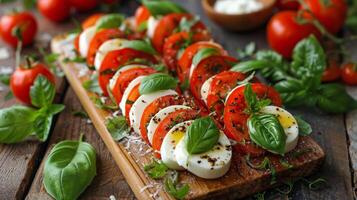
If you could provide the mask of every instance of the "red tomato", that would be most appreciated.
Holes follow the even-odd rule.
[[[68,1],[69,0],[38,0],[37,3],[37,7],[41,14],[50,20],[55,22],[59,22],[64,20],[68,18],[70,15],[70,5]]]
[[[169,14],[165,16],[159,21],[157,26],[154,32],[154,35],[152,39],[152,43],[154,47],[158,52],[162,53],[164,43],[166,38],[173,34],[180,22],[183,18],[192,19],[192,15],[188,14],[176,13],[172,13],[174,14]],[[204,25],[200,22],[197,22],[192,28],[193,31],[195,31],[199,32],[200,30],[204,30],[206,29]]]
[[[341,74],[341,70],[336,61],[332,60],[329,61],[329,66],[327,67],[323,73],[321,80],[323,82],[327,82],[336,81],[340,78]]]
[[[211,42],[198,42],[191,45],[186,48],[181,56],[178,61],[178,65],[177,72],[180,82],[184,82],[184,81],[189,79],[189,75],[192,62],[192,60],[195,55],[200,49],[208,47],[211,48],[216,48],[220,51],[221,55],[228,55],[228,53],[218,44]]]
[[[139,76],[146,75],[148,75],[156,72],[154,69],[150,68],[143,68],[137,67],[139,68],[135,68],[127,70],[121,73],[116,80],[115,84],[112,91],[112,94],[115,99],[117,104],[119,104],[121,100],[125,90],[128,86],[130,82]]]
[[[159,158],[161,157],[159,152],[164,138],[171,128],[177,124],[178,124],[185,121],[196,119],[199,115],[198,111],[194,110],[178,110],[176,111],[171,113],[166,116],[158,125],[156,130],[155,131],[153,136],[152,147],[156,153],[155,152],[155,156]]]
[[[251,142],[247,125],[247,121],[249,117],[249,115],[243,111],[247,108],[246,103],[244,96],[245,86],[237,88],[233,91],[227,99],[225,104],[224,113],[224,128],[225,133],[228,137],[237,141],[238,143],[236,147],[241,153],[248,154],[255,156],[262,155],[265,151],[257,146]],[[259,83],[252,83],[252,89],[256,94],[258,98],[269,98],[274,106],[282,106],[282,101],[280,97],[278,92],[273,88]]]
[[[3,40],[7,43],[14,47],[16,47],[18,42],[18,38],[13,34],[17,28],[18,29],[19,29],[21,34],[22,40],[23,45],[25,46],[31,44],[37,32],[37,28],[38,28],[36,20],[32,14],[28,12],[23,12],[17,13],[15,12],[7,15],[3,15],[0,20],[0,34]]]
[[[299,24],[296,20],[297,16],[297,12],[293,11],[283,11],[278,13],[273,16],[268,24],[267,29],[267,37],[270,47],[287,58],[291,57],[293,49],[298,42],[312,34],[313,34],[318,38],[320,37],[320,33],[313,25],[309,24]]]
[[[78,52],[80,51],[79,48],[79,42],[80,34],[78,34],[75,38],[73,42],[75,50]]]
[[[340,31],[343,26],[344,25],[347,14],[347,6],[344,0],[329,0],[326,5],[323,0],[304,0],[309,9],[312,13],[320,22],[330,33],[335,34]],[[301,9],[303,9],[302,6]]]
[[[281,10],[298,10],[300,5],[298,1],[296,0],[278,0],[276,4],[277,7]]]
[[[342,66],[342,78],[345,83],[349,85],[357,85],[357,67],[356,63],[347,63]]]
[[[201,103],[203,103],[201,99],[201,88],[204,82],[211,77],[223,71],[229,70],[231,67],[232,63],[237,61],[236,59],[231,57],[225,56],[211,56],[209,57],[204,59],[198,64],[194,70],[190,79],[190,87],[192,95],[197,99],[201,100]]]
[[[152,117],[158,112],[162,109],[172,105],[181,105],[184,103],[184,99],[181,97],[177,95],[168,95],[159,98],[150,103],[145,109],[141,118],[140,125],[140,130],[142,138],[149,144],[150,144],[147,134],[147,127]]]
[[[178,54],[181,50],[183,51],[189,44],[194,43],[200,41],[207,41],[211,39],[210,35],[206,32],[201,32],[193,33],[192,37],[190,37],[190,34],[186,32],[181,32],[174,34],[167,38],[164,44],[163,49],[163,58],[166,65],[170,70],[174,72],[177,70]]]
[[[141,7],[138,7],[135,13],[135,23],[137,27],[141,25],[144,22],[148,20],[151,15],[149,10],[145,7],[143,6],[139,6]]]
[[[95,8],[96,7],[98,3],[97,0],[69,0],[70,5],[74,7],[76,9],[74,10],[81,11],[88,11]]]
[[[91,41],[89,46],[87,58],[87,63],[89,66],[93,66],[94,64],[95,56],[99,48],[105,41],[116,38],[121,38],[125,37],[125,33],[124,33],[120,30],[116,28],[112,28],[114,29],[104,29],[97,32]]]
[[[46,66],[46,65],[39,63],[35,63],[37,64],[33,64],[27,68],[21,66],[15,70],[15,72],[11,75],[10,84],[10,85],[12,92],[17,99],[26,104],[31,104],[31,101],[29,93],[30,91],[30,87],[32,86],[38,75],[42,75],[46,77],[49,81],[55,84],[55,78],[53,74],[51,72]]]
[[[141,96],[139,91],[140,83],[136,85],[130,92],[128,96],[127,100],[125,104],[125,117],[128,123],[129,122],[130,122],[129,114],[132,106],[135,101]]]
[[[104,58],[99,70],[99,77],[98,75],[99,84],[105,96],[107,96],[108,95],[107,86],[108,85],[110,80],[114,75],[117,70],[121,67],[128,64],[132,64],[139,63],[134,60],[135,59],[142,59],[148,61],[148,62],[153,64],[157,63],[156,59],[151,55],[144,52],[143,52],[128,48],[123,48],[125,49],[116,50],[109,52]]]
[[[101,13],[98,13],[94,14],[90,16],[84,21],[82,22],[81,26],[83,30],[92,26],[96,24],[96,22],[105,14]]]

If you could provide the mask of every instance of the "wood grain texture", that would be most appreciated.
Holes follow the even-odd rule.
[[[108,200],[112,194],[117,199],[134,199],[134,196],[124,178],[120,172],[108,150],[97,133],[91,122],[84,118],[74,116],[73,111],[83,110],[79,102],[72,89],[69,89],[66,95],[64,102],[66,109],[61,113],[59,117],[51,138],[49,142],[49,146],[46,151],[46,155],[36,175],[26,199],[32,200],[39,199],[52,199],[46,192],[42,183],[44,163],[49,153],[55,144],[64,140],[77,140],[82,132],[84,135],[84,140],[92,145],[96,149],[97,161],[97,174],[92,183],[83,194],[80,199],[89,199]]]

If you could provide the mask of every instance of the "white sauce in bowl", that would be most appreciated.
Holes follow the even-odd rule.
[[[245,14],[254,12],[259,10],[263,8],[263,3],[259,0],[217,0],[214,5],[214,10],[220,13],[229,14]]]

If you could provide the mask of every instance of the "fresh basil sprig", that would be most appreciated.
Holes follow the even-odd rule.
[[[150,177],[154,179],[160,179],[164,177],[169,169],[161,160],[159,161],[158,161],[154,159],[153,160],[151,163],[144,166],[144,171],[147,172]]]
[[[122,47],[125,48],[129,48],[140,51],[150,54],[154,55],[157,54],[156,50],[153,48],[151,44],[143,40],[132,40],[128,41],[125,41],[122,43]]]
[[[97,31],[102,29],[115,28],[119,28],[124,20],[124,16],[120,14],[107,14],[99,19],[96,23],[96,29]]]
[[[80,195],[92,181],[96,174],[96,153],[94,148],[88,143],[81,141],[72,141],[66,140],[55,145],[51,151],[45,163],[43,177],[44,175],[43,181],[46,191],[53,197],[58,200],[71,199],[77,199]]]
[[[149,10],[151,15],[155,17],[159,16],[163,16],[172,13],[185,13],[187,12],[184,8],[177,4],[173,2],[165,0],[142,0],[142,4]]]
[[[270,151],[278,154],[283,155],[285,151],[286,137],[284,130],[276,116],[269,114],[253,114],[248,120],[247,124],[248,124],[249,131],[251,140],[258,145]]]
[[[189,192],[190,188],[188,184],[179,184],[178,177],[178,173],[175,171],[173,171],[173,174],[167,177],[166,178],[164,181],[165,186],[165,190],[172,196],[177,199],[181,200],[184,199]]]
[[[253,114],[259,112],[262,108],[271,104],[271,100],[269,99],[258,99],[255,92],[253,90],[250,83],[249,83],[245,86],[244,91],[244,96],[247,107],[245,111],[248,114]]]
[[[186,148],[188,153],[191,154],[197,154],[209,151],[211,149],[217,144],[219,138],[220,132],[219,130],[213,121],[210,117],[203,117],[205,118],[200,118],[193,121],[193,123],[189,126],[185,136]]]
[[[127,123],[125,117],[121,116],[116,116],[118,117],[114,117],[107,119],[106,124],[106,126],[111,135],[115,141],[119,141],[125,137],[129,135],[130,131],[130,127]]]
[[[214,55],[219,55],[219,51],[215,48],[211,48],[207,47],[209,48],[203,48],[198,51],[193,58],[192,63],[192,64],[196,66],[198,64],[204,59]]]
[[[53,102],[55,95],[55,85],[49,82],[48,79],[43,76],[38,76],[33,86],[31,86],[30,91],[31,102],[33,106],[41,108],[42,107],[49,106]]]
[[[140,85],[139,90],[140,94],[146,94],[154,92],[161,90],[174,89],[176,88],[178,83],[176,79],[169,75],[162,73],[156,73],[145,77],[142,81]]]
[[[309,135],[313,132],[312,131],[311,125],[304,120],[299,116],[295,116],[294,118],[296,119],[298,125],[299,131],[299,135],[304,136]]]

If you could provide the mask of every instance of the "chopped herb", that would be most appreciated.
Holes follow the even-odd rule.
[[[318,178],[312,181],[309,180],[304,178],[301,178],[302,181],[307,184],[308,188],[311,190],[318,190],[326,186],[327,185],[327,181],[323,178]]]
[[[98,77],[97,73],[93,73],[90,78],[90,79],[87,80],[82,83],[82,85],[87,91],[99,94],[99,95],[102,94],[102,90],[99,85],[98,78]]]
[[[154,179],[159,179],[164,177],[169,169],[168,168],[161,160],[159,161],[158,161],[154,159],[153,158],[152,163],[149,164],[144,166],[145,173],[146,171],[150,177]]]
[[[292,165],[286,160],[282,158],[279,160],[282,166],[287,169],[288,169],[295,167]]]
[[[119,117],[113,117],[106,120],[106,126],[111,135],[115,141],[119,141],[130,134],[130,128],[126,121],[125,117],[121,116],[117,116]]]
[[[84,63],[86,62],[86,58],[79,56],[75,56],[77,57],[69,58],[67,57],[63,59],[63,62],[66,63],[71,63],[69,62],[78,63]]]
[[[276,183],[276,170],[272,163],[271,162],[268,157],[265,157],[261,163],[257,165],[253,164],[250,159],[250,156],[248,155],[246,156],[245,157],[246,161],[248,165],[249,166],[254,169],[263,170],[269,170],[271,174],[271,183],[269,184],[273,184]]]
[[[107,104],[103,102],[97,97],[91,97],[91,99],[96,106],[100,109],[109,110],[117,110],[118,108],[118,106],[113,103],[111,104]]]
[[[189,192],[190,188],[188,184],[182,184],[184,185],[178,184],[178,174],[175,170],[172,175],[167,177],[166,178],[164,182],[165,184],[165,189],[169,194],[175,198],[180,200],[184,199]]]

